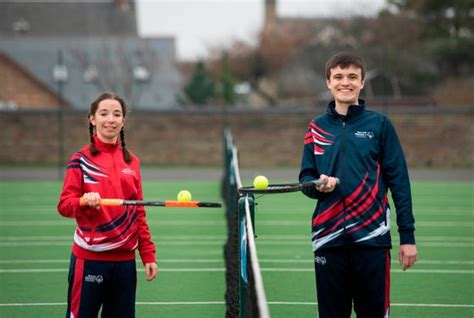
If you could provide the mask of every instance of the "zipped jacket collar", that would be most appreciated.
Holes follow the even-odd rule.
[[[364,112],[365,108],[365,100],[361,99],[358,100],[359,104],[360,105],[350,105],[347,112],[346,117],[345,115],[346,120],[349,120],[358,116]],[[331,116],[336,117],[340,117],[340,116],[335,109],[335,101],[331,101],[328,105],[327,109],[327,113]]]
[[[105,143],[101,140],[99,138],[95,133],[93,137],[94,139],[94,144],[99,151],[104,152],[113,152],[117,150],[119,146],[119,139],[114,143],[113,144]]]

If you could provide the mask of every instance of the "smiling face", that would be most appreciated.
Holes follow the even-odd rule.
[[[122,106],[118,100],[112,99],[105,99],[99,102],[97,109],[90,117],[90,121],[95,128],[96,133],[98,137],[102,142],[107,143],[115,143],[119,136],[121,130],[124,125],[124,115],[123,111]]]
[[[347,112],[347,108],[351,105],[358,105],[358,100],[360,93],[364,86],[364,81],[362,75],[362,69],[353,65],[349,65],[348,67],[342,68],[338,66],[330,69],[330,74],[327,80],[327,86],[330,90],[335,100],[336,105],[336,109],[339,113],[344,114]]]

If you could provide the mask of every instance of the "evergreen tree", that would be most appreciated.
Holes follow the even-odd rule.
[[[194,73],[188,84],[185,85],[184,91],[186,95],[190,102],[197,105],[206,105],[210,99],[214,96],[214,83],[207,71],[204,62],[200,61],[196,64],[196,66]]]

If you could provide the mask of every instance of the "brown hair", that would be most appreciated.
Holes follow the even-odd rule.
[[[95,114],[101,101],[109,99],[115,100],[119,102],[121,106],[124,119],[127,111],[127,106],[124,100],[120,97],[114,93],[110,92],[105,92],[97,96],[95,100],[91,103],[89,112],[87,117],[89,118]],[[125,142],[125,132],[123,126],[120,132],[121,145],[123,157],[125,162],[129,164],[132,160],[132,157],[129,151],[127,150]],[[94,135],[94,127],[90,121],[89,122],[90,151],[93,156],[99,153],[99,150],[95,147],[93,135]]]
[[[349,67],[351,65],[361,69],[362,81],[365,77],[365,63],[362,58],[351,53],[347,52],[340,52],[329,59],[326,64],[326,77],[329,81],[331,73],[331,69],[335,68],[339,66],[343,69]]]

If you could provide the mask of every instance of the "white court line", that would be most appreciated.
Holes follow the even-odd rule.
[[[226,303],[223,301],[217,301],[185,302],[181,302],[175,301],[177,302],[137,302],[134,304],[139,305],[223,305]],[[68,304],[66,303],[62,303],[56,302],[58,303],[0,303],[0,307],[13,307],[34,306],[65,306]]]
[[[158,271],[161,272],[223,272],[226,270],[223,266],[218,268],[159,268]],[[42,273],[63,272],[68,272],[68,268],[59,268],[57,269],[0,269],[0,273]],[[144,272],[144,268],[137,268],[137,272]]]
[[[26,247],[51,246],[72,246],[73,240],[69,239],[65,241],[50,240],[52,241],[43,240],[45,241],[31,241],[19,240],[15,241],[11,240],[7,241],[0,241],[0,247],[13,247],[17,246]],[[170,246],[221,246],[224,244],[224,240],[220,241],[212,240],[195,240],[187,241],[159,240],[159,238],[156,242],[157,247]],[[470,248],[474,248],[474,242],[429,242],[419,241],[417,245],[423,247],[449,247]],[[267,241],[261,240],[256,244],[259,246],[310,246],[311,242],[309,240],[299,241]]]
[[[62,221],[4,221],[0,222],[0,226],[14,227],[15,226],[23,227],[58,226],[75,226],[75,223],[68,220]],[[152,220],[147,222],[150,225],[161,225],[190,226],[225,226],[227,222],[223,221],[168,221],[164,220],[160,221],[154,221]],[[423,221],[415,223],[419,227],[474,227],[474,222],[465,222],[443,221]],[[295,221],[260,221],[256,224],[259,226],[307,226],[307,222]]]
[[[0,242],[0,247],[14,247],[19,246],[24,247],[28,247],[49,246],[72,246],[72,240],[68,241],[61,241],[63,242],[57,241],[52,241],[32,242],[23,242],[19,241],[15,242]]]
[[[0,260],[0,264],[55,264],[69,263],[71,259],[23,259],[25,260],[18,259],[13,260]],[[166,263],[221,263],[225,261],[223,258],[214,258],[212,259],[159,259],[157,264]],[[418,260],[417,265],[429,264],[430,265],[474,265],[474,261],[464,260]],[[258,259],[262,263],[275,263],[298,264],[312,264],[313,260],[309,257],[306,259]],[[400,263],[396,260],[392,260],[391,263],[394,264]]]
[[[474,237],[460,236],[428,236],[416,235],[417,242],[423,242],[440,241],[444,242],[448,241],[461,242],[474,242]],[[262,240],[281,240],[285,241],[292,240],[301,240],[310,241],[310,235],[268,235],[266,234],[261,237]],[[398,237],[393,237],[392,240],[394,242],[399,242]],[[257,242],[261,238],[259,237],[257,237]]]
[[[456,308],[474,308],[474,304],[422,304],[402,303],[391,303],[390,306],[393,307],[435,307]],[[313,306],[319,304],[316,302],[295,302],[275,301],[271,301],[267,303],[270,305],[309,305]]]
[[[391,303],[390,306],[393,307],[424,307],[447,308],[474,308],[474,304],[425,304],[403,303]],[[192,305],[223,305],[226,303],[223,301],[212,301],[190,302],[181,302],[178,301],[174,302],[136,302],[136,305]],[[65,306],[68,304],[61,302],[52,302],[48,303],[0,303],[0,307],[16,307],[39,306]],[[299,302],[277,301],[269,301],[268,304],[271,305],[306,305],[315,306],[319,304],[316,302]]]
[[[69,235],[59,235],[37,236],[0,236],[0,241],[4,241],[8,242],[13,241],[63,241],[72,240],[74,236],[73,234]],[[197,239],[204,241],[213,241],[220,240],[224,241],[228,238],[224,235],[203,235],[171,236],[163,236],[157,235],[153,237],[158,241],[194,241]],[[309,235],[302,237],[304,239],[309,238]],[[281,237],[280,240],[285,240],[285,237]]]
[[[194,241],[197,237],[201,240],[226,240],[228,236],[222,235],[157,235],[154,238],[158,241],[187,241],[185,240]],[[44,241],[49,240],[53,241],[64,240],[69,240],[73,238],[73,234],[69,235],[58,235],[36,236],[0,236],[0,241]],[[474,242],[474,237],[460,236],[423,236],[417,235],[416,238],[418,242],[439,242],[437,241],[446,242]],[[310,241],[310,234],[306,235],[263,235],[260,240],[269,241]],[[392,242],[399,242],[398,238],[393,237]]]
[[[179,236],[167,235],[161,236],[157,235],[155,239],[157,243],[180,245],[186,242],[213,242],[209,244],[223,244],[227,237],[222,235],[195,235]],[[72,244],[73,235],[67,235],[48,236],[0,236],[0,244],[16,244],[14,243],[25,244],[31,241],[38,245],[42,242],[63,243],[67,242]],[[441,246],[458,244],[462,246],[466,246],[470,243],[474,244],[474,237],[458,236],[416,236],[418,245],[427,246]],[[310,245],[311,241],[309,236],[299,235],[266,235],[257,240],[257,245],[269,245],[274,244],[279,245],[283,244],[290,245]],[[399,244],[398,238],[392,238],[393,245]],[[441,244],[439,245],[432,245],[434,244]]]
[[[422,227],[457,227],[455,228],[462,227],[474,227],[474,222],[465,222],[443,221],[422,221],[416,223],[416,226],[421,228]],[[295,221],[258,221],[256,225],[259,226],[307,226],[307,222]]]
[[[417,260],[417,265],[426,265],[430,264],[430,265],[434,264],[439,265],[474,265],[474,261],[454,260],[450,260],[446,261],[442,260],[419,260],[418,262]],[[310,258],[307,259],[301,259],[297,260],[289,259],[260,259],[261,264],[262,263],[289,263],[302,264],[300,263],[307,264],[312,264],[314,261]],[[394,264],[399,264],[399,260],[392,260],[391,263]]]
[[[0,242],[0,247],[9,247],[20,246],[25,247],[32,246],[30,247],[45,246],[72,246],[73,242],[72,239],[67,241],[42,241],[38,242],[34,241],[16,241]],[[200,241],[196,240],[192,241],[163,241],[157,240],[156,245],[161,248],[163,245],[170,246],[223,246],[225,242],[223,241]]]
[[[392,269],[390,273],[409,273],[416,274],[421,273],[434,274],[432,273],[441,274],[474,274],[474,270],[441,270],[435,269],[431,270],[427,269],[412,269],[405,271],[397,269]],[[226,270],[223,266],[222,268],[159,268],[159,272],[223,272]],[[57,269],[0,269],[0,273],[40,273],[63,272],[68,272],[68,268],[59,268]],[[314,268],[261,268],[261,272],[314,272]],[[145,270],[138,267],[137,271],[141,272]]]
[[[413,273],[411,274],[425,273],[432,274],[430,273],[445,274],[474,274],[474,270],[444,270],[432,269],[434,270],[428,269],[412,269],[405,271],[397,269],[393,269],[389,272],[394,273]],[[296,268],[298,269],[292,268],[261,268],[262,272],[314,272],[314,268]]]
[[[74,226],[75,228],[75,223],[68,220],[64,221],[58,220],[60,221],[4,221],[0,222],[0,226],[12,227],[16,226],[21,227],[25,227],[56,226]],[[150,225],[165,225],[188,226],[186,225],[195,226],[225,226],[227,222],[223,221],[165,221],[167,220],[155,221],[149,220],[147,223]]]
[[[36,259],[38,260],[32,259],[26,260],[0,260],[0,264],[33,264],[56,263],[68,263],[71,261],[68,259]],[[221,258],[219,259],[159,259],[157,264],[166,263],[221,263],[225,260]]]

